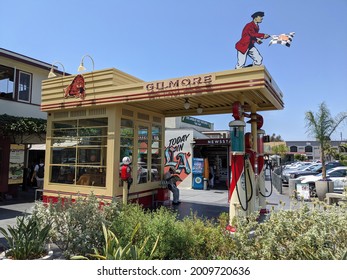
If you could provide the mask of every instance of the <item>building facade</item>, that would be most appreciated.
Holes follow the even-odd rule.
[[[43,197],[45,201],[55,200],[62,196],[75,197],[79,195],[87,195],[93,192],[98,198],[111,199],[115,197],[127,197],[147,206],[154,199],[160,190],[163,176],[172,164],[180,175],[189,177],[189,172],[193,172],[194,161],[190,164],[191,153],[187,149],[192,142],[195,150],[194,137],[197,130],[185,128],[179,133],[171,136],[165,132],[165,119],[171,117],[181,117],[180,122],[188,125],[192,122],[198,122],[212,131],[213,127],[208,123],[188,117],[197,113],[204,114],[231,113],[235,101],[242,103],[245,111],[255,115],[258,111],[283,109],[282,93],[264,66],[196,75],[159,81],[146,82],[114,68],[99,70],[77,75],[46,80],[42,82],[42,100],[41,109],[48,114],[47,120],[46,159],[45,163],[47,175],[44,180]],[[125,155],[132,159],[132,171],[133,182],[126,196],[126,187],[120,179],[121,162]],[[257,135],[256,124],[252,122],[251,129],[253,134]],[[200,147],[199,152],[203,157],[204,147]],[[186,182],[180,178],[182,186]],[[188,101],[191,106],[184,106]]]
[[[321,160],[321,152],[320,145],[318,141],[286,141],[286,145],[288,148],[288,152],[296,154],[294,153],[302,154],[306,155],[307,159],[311,161],[316,161]],[[340,152],[345,152],[345,150],[341,148],[342,143],[343,144],[347,144],[347,141],[332,141],[330,142],[332,149],[334,149]]]
[[[51,68],[50,64],[1,48],[0,49],[0,114],[4,120],[7,117],[21,117],[41,119],[45,120],[47,117],[47,113],[41,111],[40,107],[41,103],[41,83],[48,75]],[[2,196],[7,193],[15,193],[17,185],[23,183],[24,172],[26,167],[28,167],[28,152],[32,144],[41,144],[45,143],[45,135],[41,138],[30,135],[21,138],[9,137],[2,133],[0,126],[0,155],[0,193]]]

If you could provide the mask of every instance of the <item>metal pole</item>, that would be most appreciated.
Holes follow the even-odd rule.
[[[128,183],[127,181],[123,181],[123,204],[126,205],[127,205],[128,197]]]

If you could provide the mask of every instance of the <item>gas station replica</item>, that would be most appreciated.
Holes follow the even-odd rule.
[[[89,72],[82,75],[63,76],[45,80],[42,84],[42,100],[41,109],[48,113],[47,128],[45,171],[43,198],[44,202],[57,201],[59,197],[70,197],[75,198],[79,195],[86,196],[92,193],[104,201],[119,197],[126,201],[136,201],[145,206],[150,206],[161,196],[163,175],[169,167],[168,162],[175,162],[177,171],[184,171],[186,158],[174,158],[170,150],[165,150],[165,117],[186,116],[195,115],[197,108],[202,108],[204,115],[230,113],[230,135],[231,139],[229,164],[231,169],[229,194],[230,206],[230,221],[236,215],[265,209],[263,142],[264,132],[261,128],[264,120],[258,112],[284,109],[283,96],[272,77],[264,66],[245,68],[151,82],[147,82],[113,68]],[[122,159],[129,156],[133,181],[129,191],[127,182],[121,179]],[[250,123],[250,133],[244,135],[246,123]],[[184,103],[188,100],[190,104],[189,109],[184,108]]]

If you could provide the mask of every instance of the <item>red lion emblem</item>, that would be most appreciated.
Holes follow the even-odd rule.
[[[69,86],[64,89],[65,94],[64,95],[65,98],[71,97],[74,96],[74,97],[84,99],[85,97],[85,82],[83,76],[79,74],[80,75],[77,75]]]

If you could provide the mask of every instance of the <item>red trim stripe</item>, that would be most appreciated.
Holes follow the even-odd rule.
[[[229,190],[228,202],[231,198],[234,194],[235,196],[234,192],[237,186],[238,181],[239,181],[241,176],[244,172],[244,155],[232,155],[232,153],[230,158],[231,160],[231,170],[232,174],[231,179]]]
[[[78,196],[86,197],[90,194],[86,194],[78,192],[70,192],[55,190],[43,190],[43,193],[49,193],[59,195]],[[135,193],[131,193],[130,192],[129,197],[134,196],[136,196],[140,194],[150,193],[157,190],[158,188],[150,190],[137,192]],[[111,200],[115,197],[103,195],[94,195],[98,198],[101,199],[106,199]],[[122,195],[118,196],[114,196],[117,197],[122,197]]]
[[[55,109],[68,108],[80,106],[93,105],[101,105],[109,103],[129,101],[133,101],[140,100],[146,98],[151,99],[167,97],[171,96],[172,97],[192,95],[197,94],[203,92],[211,92],[217,90],[239,89],[240,88],[258,86],[265,86],[266,81],[263,79],[256,79],[254,80],[242,81],[206,86],[194,87],[187,89],[186,88],[182,89],[164,90],[156,92],[144,92],[131,95],[123,96],[116,96],[110,97],[100,98],[96,100],[83,100],[68,102],[63,102],[46,105],[41,105],[41,110],[50,110]]]

